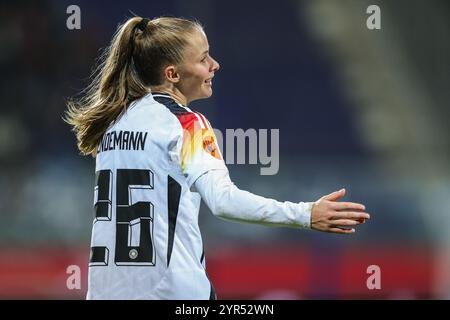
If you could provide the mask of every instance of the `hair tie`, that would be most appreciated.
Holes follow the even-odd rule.
[[[150,20],[146,18],[143,18],[137,25],[136,27],[140,29],[142,31],[144,31],[146,28]]]

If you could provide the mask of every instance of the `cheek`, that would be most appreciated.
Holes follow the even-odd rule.
[[[181,79],[187,82],[190,82],[198,78],[198,72],[194,69],[196,68],[192,68],[185,70],[181,75]]]
[[[192,86],[198,86],[198,85],[203,83],[208,76],[208,73],[203,73],[205,72],[196,71],[198,72],[193,73],[189,79],[191,81],[189,81]]]
[[[197,79],[202,81],[206,80],[209,76],[210,74],[209,69],[205,66],[203,66],[197,70],[196,75]]]
[[[199,65],[190,69],[185,71],[184,75],[182,75],[182,82],[183,82],[182,86],[189,90],[193,90],[197,88],[203,84],[206,79],[210,76],[210,72],[206,66]]]

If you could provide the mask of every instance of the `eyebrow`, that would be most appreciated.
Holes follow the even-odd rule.
[[[204,51],[201,55],[202,56],[207,53],[209,53],[209,50]]]

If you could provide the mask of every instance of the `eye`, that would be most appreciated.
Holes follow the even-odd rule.
[[[207,57],[206,56],[202,58],[201,61],[201,62],[205,62]]]

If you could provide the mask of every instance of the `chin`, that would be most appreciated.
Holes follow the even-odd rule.
[[[202,94],[200,99],[203,99],[211,97],[213,92],[212,89],[213,88],[208,88],[203,90],[202,89]]]
[[[206,87],[202,87],[198,92],[196,96],[189,101],[191,102],[197,100],[206,99],[211,97],[213,92],[212,88],[210,87],[204,88]]]

